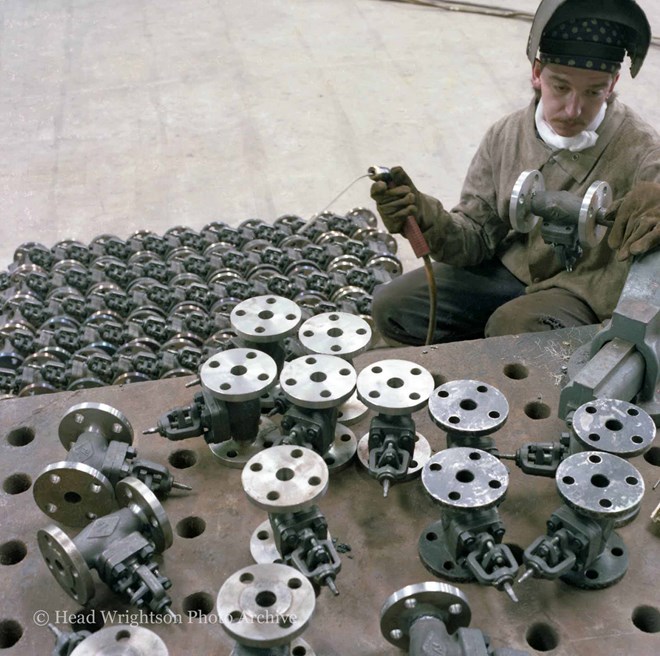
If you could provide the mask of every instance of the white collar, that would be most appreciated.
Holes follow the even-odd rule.
[[[585,130],[572,137],[564,137],[556,133],[549,123],[544,119],[542,98],[540,99],[536,108],[535,117],[536,128],[540,136],[545,143],[556,150],[566,149],[572,152],[577,152],[594,146],[599,136],[595,131],[600,125],[605,117],[606,107],[606,103],[603,104],[598,114]]]

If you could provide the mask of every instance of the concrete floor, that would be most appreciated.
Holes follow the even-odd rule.
[[[529,66],[524,53],[530,23],[379,0],[112,0],[0,0],[0,267],[7,267],[18,244],[36,240],[48,246],[68,237],[86,242],[105,232],[125,238],[139,228],[161,233],[177,224],[198,228],[215,219],[234,224],[249,218],[273,219],[288,212],[307,218],[325,208],[332,198],[371,164],[403,164],[421,189],[433,193],[450,205],[457,200],[465,170],[487,126],[502,115],[527,103],[529,96]],[[660,48],[654,47],[636,81],[625,71],[620,85],[622,97],[655,125],[660,125],[657,81],[660,77]],[[374,207],[363,179],[330,208],[341,214],[358,205]],[[660,32],[660,8],[655,0],[640,0],[655,30]],[[493,3],[533,12],[538,0],[506,0]],[[399,251],[406,267],[415,265],[408,249]]]

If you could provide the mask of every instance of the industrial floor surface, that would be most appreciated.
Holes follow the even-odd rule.
[[[0,267],[7,268],[18,244],[35,240],[49,247],[61,239],[89,240],[105,232],[125,238],[140,228],[162,233],[177,224],[198,228],[217,219],[233,225],[251,217],[270,221],[287,212],[307,218],[322,210],[341,190],[373,164],[404,165],[419,187],[452,205],[457,201],[466,168],[486,128],[501,116],[526,104],[530,96],[530,66],[524,54],[530,22],[380,0],[112,0],[0,0]],[[626,63],[620,84],[621,97],[656,127],[660,124],[657,81],[660,77],[660,48],[652,47],[638,77],[632,81]],[[358,205],[375,208],[364,178],[330,208],[341,214]],[[534,13],[538,0],[483,1],[483,6],[503,6]],[[660,33],[660,5],[652,0],[640,0],[653,29]],[[407,271],[415,262],[404,243],[399,253]]]

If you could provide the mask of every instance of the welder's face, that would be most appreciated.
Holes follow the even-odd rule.
[[[543,102],[544,118],[559,135],[566,137],[575,136],[584,130],[594,119],[613,90],[620,76],[600,71],[594,71],[555,64],[548,64],[543,67],[537,60],[533,67],[532,79],[533,87],[541,92]]]

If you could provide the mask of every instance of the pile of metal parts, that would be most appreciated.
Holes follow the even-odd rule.
[[[100,235],[87,245],[75,240],[60,241],[51,248],[31,241],[18,247],[8,271],[0,272],[0,394],[22,396],[195,374],[200,364],[235,336],[228,315],[239,302],[258,295],[273,294],[295,301],[306,318],[322,312],[340,310],[370,320],[371,295],[375,286],[401,274],[401,264],[396,256],[397,244],[392,236],[376,228],[376,216],[368,209],[356,208],[341,216],[326,211],[307,222],[294,215],[284,215],[271,224],[257,219],[246,220],[236,228],[217,221],[198,230],[177,226],[160,235],[142,230],[125,240],[113,235]]]

